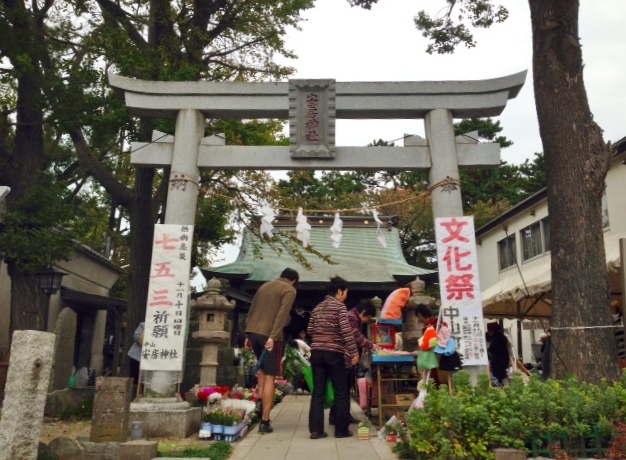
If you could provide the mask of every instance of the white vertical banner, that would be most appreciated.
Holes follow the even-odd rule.
[[[462,356],[464,366],[481,365],[487,365],[488,363],[479,279],[477,256],[473,217],[459,217],[435,218],[435,225],[442,313],[444,321],[450,326],[452,335],[456,340],[458,353]]]
[[[193,225],[155,225],[144,335],[141,363],[141,370],[181,371],[183,367],[184,351],[187,327],[188,311],[188,298],[190,275],[190,263],[193,234]]]

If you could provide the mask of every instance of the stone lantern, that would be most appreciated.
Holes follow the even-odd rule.
[[[377,296],[375,296],[370,301],[372,305],[374,305],[377,311],[376,317],[380,317],[381,312],[383,303],[381,299]]]
[[[403,339],[403,347],[405,351],[418,351],[418,340],[421,335],[421,329],[414,311],[418,305],[422,304],[432,309],[437,306],[437,300],[424,294],[425,282],[417,278],[408,285],[411,291],[411,296],[407,304],[404,308],[404,325],[402,337]]]
[[[191,307],[198,311],[199,321],[199,331],[193,332],[192,337],[202,344],[202,360],[200,364],[200,387],[216,386],[218,360],[218,345],[230,342],[230,331],[225,331],[226,317],[227,313],[235,308],[235,300],[230,301],[220,294],[221,282],[213,277],[207,284],[207,292],[192,303]]]

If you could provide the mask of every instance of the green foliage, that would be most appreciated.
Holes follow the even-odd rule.
[[[343,173],[335,171],[318,173],[312,171],[288,171],[288,180],[280,179],[276,187],[277,194],[276,198],[281,207],[295,209],[300,206],[307,210],[317,211],[317,215],[327,215],[337,209],[361,208],[366,205],[367,195],[366,191],[368,188],[364,179],[366,175],[358,172],[347,172]]]
[[[323,210],[318,213],[328,214],[340,209],[361,209],[368,206],[376,206],[386,215],[398,215],[396,223],[399,232],[404,255],[408,263],[425,268],[436,268],[434,226],[430,198],[424,193],[429,184],[428,171],[390,171],[373,172],[334,172],[292,171],[288,173],[288,179],[279,181],[276,187],[276,199],[281,207],[295,209],[300,206],[310,211]],[[474,216],[476,229],[497,217],[513,205],[521,201],[545,186],[545,167],[542,155],[537,155],[533,162],[526,161],[522,166],[510,165],[503,161],[499,168],[465,169],[460,170],[462,200],[465,214]],[[478,132],[477,141],[498,142],[503,148],[513,145],[511,141],[501,134],[503,129],[498,121],[488,119],[465,119],[454,125],[456,135]],[[395,143],[379,139],[372,142],[370,146],[392,147]]]
[[[231,454],[233,449],[230,443],[223,441],[218,441],[206,447],[186,446],[188,447],[179,448],[161,443],[159,445],[158,457],[185,458],[209,458],[212,460],[227,460]]]
[[[27,190],[23,199],[19,202],[9,202],[8,210],[4,216],[0,236],[0,250],[5,260],[14,263],[22,272],[30,273],[48,266],[55,261],[68,259],[73,249],[72,238],[77,235],[65,227],[69,221],[75,219],[80,208],[77,202],[68,203],[64,200],[70,193],[47,172],[35,173],[37,185]]]
[[[411,411],[407,416],[407,432],[399,447],[403,454],[400,458],[417,460],[480,459],[493,459],[492,449],[502,447],[526,449],[531,436],[559,436],[565,434],[575,439],[589,433],[596,426],[608,437],[612,435],[614,423],[623,422],[626,415],[626,374],[622,375],[622,380],[612,385],[605,381],[598,385],[579,383],[574,379],[563,381],[548,380],[544,382],[534,375],[526,385],[517,373],[510,386],[501,389],[489,386],[487,375],[480,375],[476,387],[471,385],[468,373],[461,371],[454,376],[455,394],[450,396],[446,386],[437,391],[432,384],[429,388],[424,409]]]
[[[216,425],[224,425],[225,413],[222,409],[214,409],[204,415],[203,420],[206,423],[210,423]]]
[[[288,381],[292,382],[295,377],[303,372],[304,367],[310,365],[294,347],[287,345],[285,348],[285,359],[282,370],[282,374],[284,378]]]
[[[475,28],[488,28],[495,23],[502,23],[508,18],[509,14],[507,9],[500,5],[494,5],[492,0],[446,0],[447,6],[442,9],[446,11],[442,15],[440,9],[435,17],[424,11],[419,11],[414,20],[417,27],[422,33],[422,35],[431,41],[426,50],[429,54],[436,53],[441,54],[452,53],[458,45],[462,44],[469,48],[476,46],[473,35],[469,30],[466,23]],[[350,5],[364,8],[369,10],[379,0],[347,0]],[[457,13],[453,15],[456,6]]]

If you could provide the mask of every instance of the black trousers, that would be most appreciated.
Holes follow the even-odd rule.
[[[350,401],[350,393],[355,381],[355,367],[347,369],[346,376],[346,391],[348,395],[348,401]],[[330,419],[334,419],[335,416],[336,406],[334,403],[330,410]],[[351,416],[350,409],[350,402],[348,405],[348,420]]]
[[[324,431],[324,403],[326,391],[326,380],[330,379],[334,388],[335,400],[334,404],[335,408],[335,435],[342,435],[348,432],[349,422],[348,418],[349,410],[349,398],[347,388],[347,374],[348,370],[345,366],[345,361],[344,354],[340,353],[317,350],[313,350],[311,356],[311,362],[313,374],[313,384],[314,386],[312,395],[309,416],[309,432],[320,433]]]

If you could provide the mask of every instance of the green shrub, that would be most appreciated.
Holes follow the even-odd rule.
[[[612,385],[607,382],[596,385],[577,382],[573,379],[562,381],[549,380],[544,382],[537,376],[532,376],[526,385],[519,374],[512,380],[511,385],[504,388],[490,387],[488,375],[479,375],[476,387],[472,386],[468,372],[460,371],[454,377],[455,392],[451,397],[445,385],[438,391],[430,383],[424,409],[412,410],[407,416],[407,431],[401,438],[395,450],[402,460],[493,459],[492,449],[502,447],[527,450],[529,441],[533,436],[540,438],[549,435],[555,438],[566,435],[570,438],[578,438],[590,433],[596,426],[605,439],[609,439],[613,433],[615,423],[626,420],[626,374],[622,376],[622,380]]]

